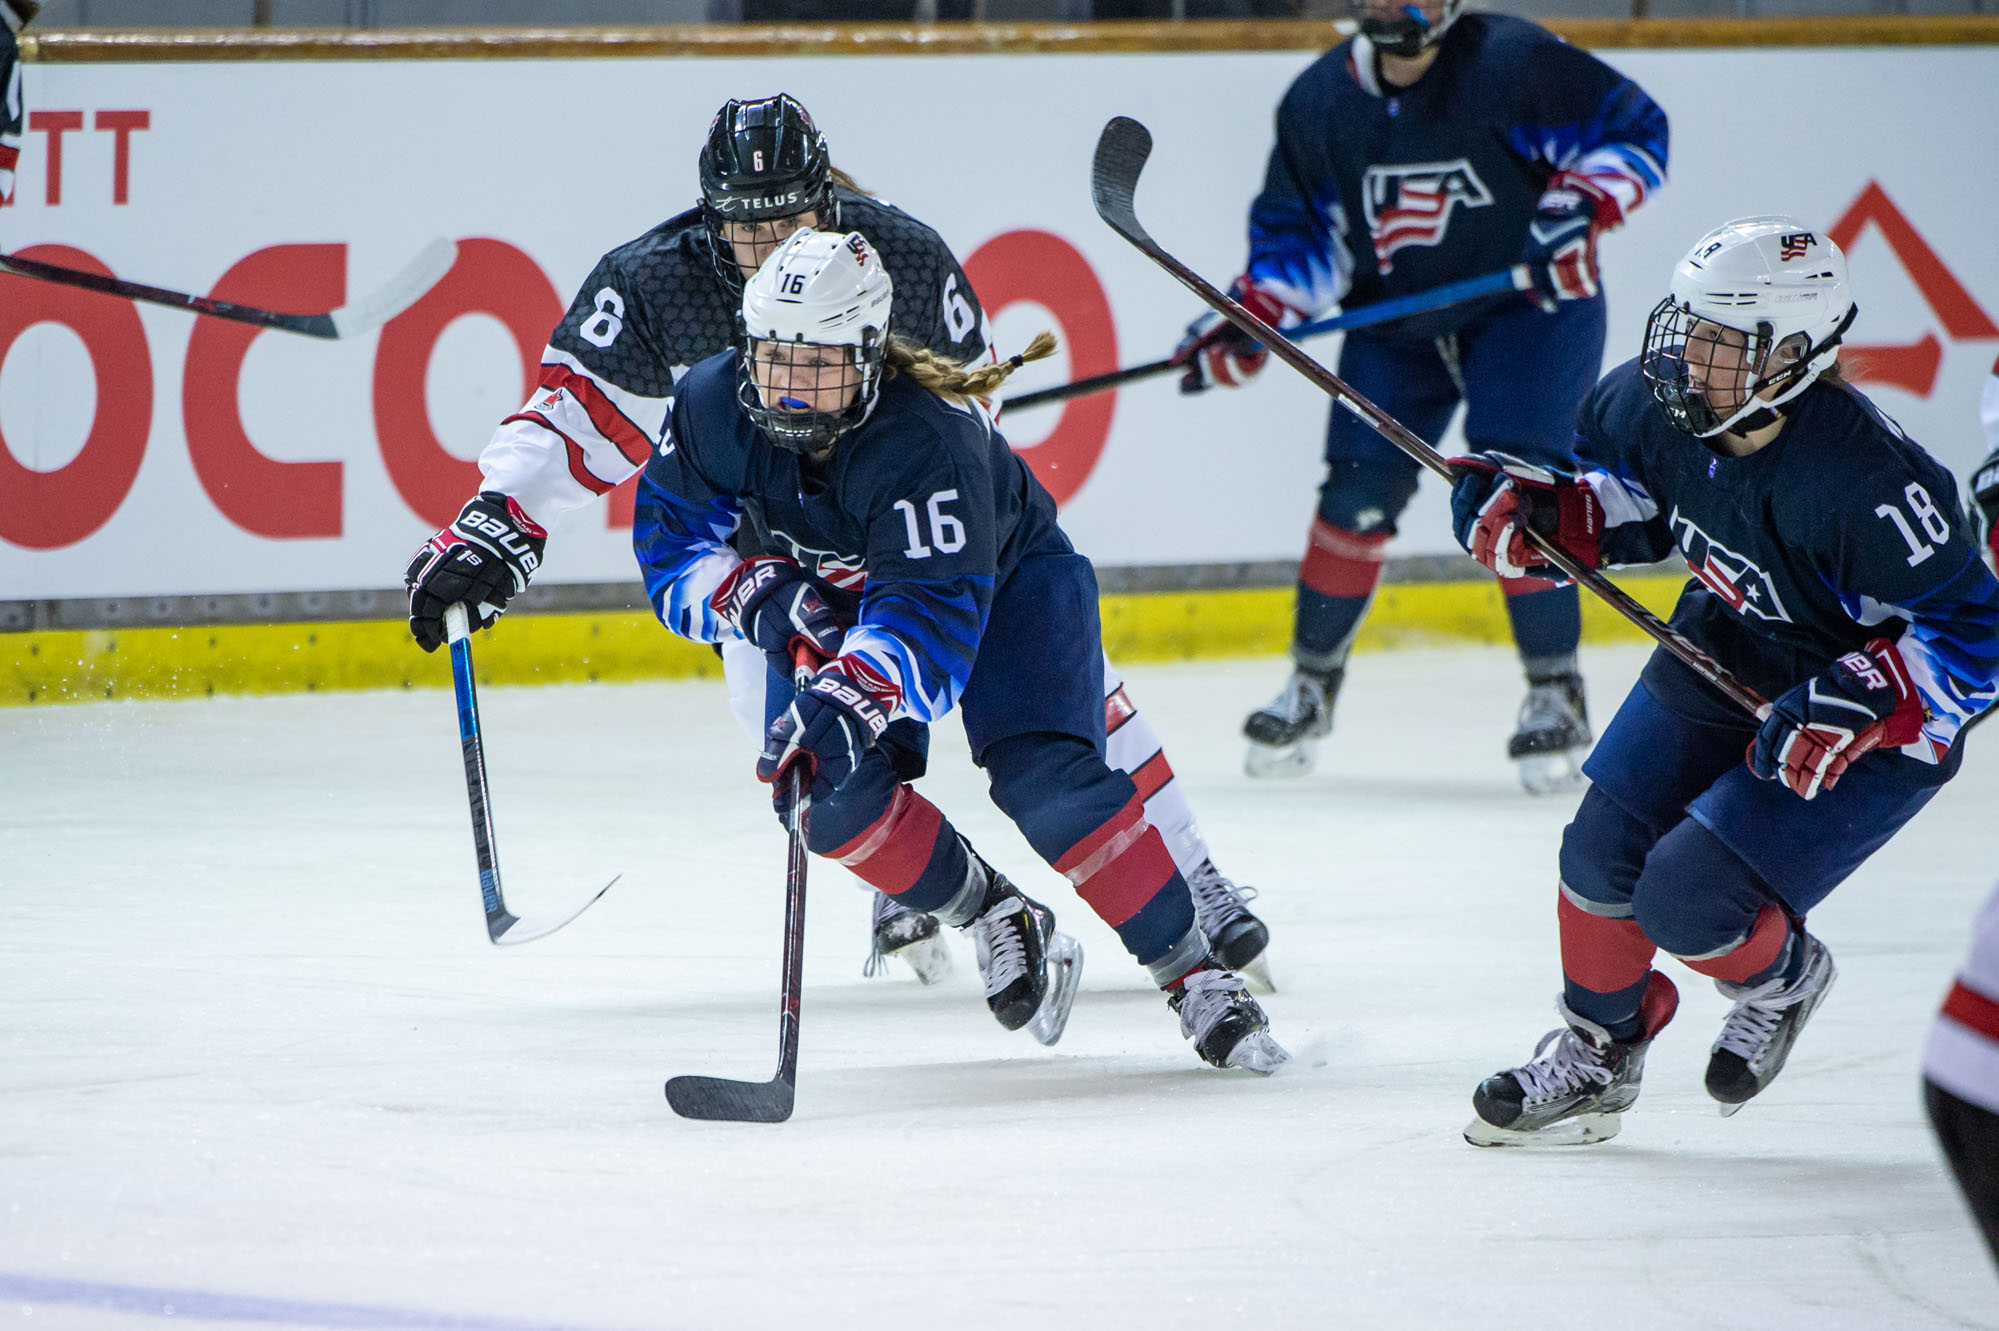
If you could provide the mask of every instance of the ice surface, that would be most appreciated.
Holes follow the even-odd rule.
[[[1554,861],[1572,799],[1530,801],[1500,755],[1521,688],[1508,652],[1467,650],[1357,658],[1319,774],[1294,784],[1252,784],[1240,775],[1239,719],[1282,681],[1275,661],[1130,669],[1226,871],[1260,887],[1281,992],[1266,1004],[1296,1064],[1269,1081],[1201,1067],[1136,964],[991,808],[954,725],[941,726],[926,792],[1085,942],[1089,965],[1066,1038],[1048,1051],[985,1015],[968,946],[943,987],[861,979],[868,905],[842,870],[814,865],[797,1117],[781,1127],[692,1123],[669,1113],[660,1086],[674,1072],[767,1078],[774,1063],[784,846],[717,684],[486,690],[482,697],[508,901],[519,912],[561,907],[621,870],[625,881],[560,936],[502,951],[484,940],[450,695],[435,692],[16,709],[0,724],[0,1325],[65,1328],[253,1325],[503,1329],[1033,1327],[1919,1328],[1999,1325],[1999,1284],[1940,1165],[1918,1107],[1918,1046],[1992,876],[1999,771],[1974,748],[1962,778],[1813,917],[1842,975],[1777,1085],[1732,1120],[1718,1117],[1699,1080],[1724,1001],[1682,969],[1683,1010],[1649,1058],[1645,1094],[1614,1143],[1560,1154],[1478,1151],[1458,1139],[1478,1079],[1524,1058],[1555,1018]],[[1599,723],[1636,673],[1641,651],[1585,654]]]

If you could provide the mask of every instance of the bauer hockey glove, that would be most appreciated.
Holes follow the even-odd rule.
[[[1854,759],[1879,746],[1900,747],[1918,739],[1926,716],[1896,644],[1882,637],[1838,659],[1828,670],[1790,689],[1775,701],[1747,750],[1747,763],[1758,777],[1768,780],[1782,779],[1794,793],[1807,800],[1832,787]]]
[[[818,672],[770,727],[756,770],[758,780],[773,784],[773,799],[781,815],[788,811],[788,783],[784,775],[795,763],[804,763],[813,799],[823,799],[844,784],[888,725],[888,707],[855,679],[853,662],[838,659]]]
[[[744,637],[777,660],[779,671],[787,672],[794,645],[808,647],[819,661],[837,656],[846,630],[805,572],[795,561],[779,556],[759,556],[746,560],[727,578],[710,598],[710,605]]]
[[[1263,368],[1269,352],[1217,312],[1210,311],[1190,323],[1172,359],[1187,367],[1179,383],[1182,394],[1198,394],[1213,386],[1234,387],[1243,385]],[[1251,313],[1277,329],[1298,321],[1299,315],[1275,295],[1253,284],[1247,276],[1235,279],[1227,293]]]
[[[546,531],[532,521],[512,498],[496,492],[482,492],[466,504],[457,519],[434,535],[417,553],[406,571],[410,631],[423,651],[433,652],[445,638],[444,611],[453,604],[466,603],[475,628],[487,629],[504,610],[509,599],[525,589],[540,564],[546,544]]]
[[[1451,496],[1454,533],[1462,547],[1477,561],[1505,578],[1531,577],[1565,581],[1568,576],[1548,561],[1526,536],[1528,528],[1545,537],[1588,568],[1600,567],[1604,511],[1592,487],[1576,478],[1498,451],[1449,458],[1449,463],[1458,474]]]
[[[1554,175],[1541,197],[1531,220],[1521,262],[1528,267],[1534,284],[1529,296],[1544,312],[1554,313],[1561,302],[1596,297],[1600,290],[1596,251],[1598,234],[1622,220],[1616,201],[1585,177],[1565,172]]]
[[[1999,518],[1999,448],[1995,448],[1973,473],[1969,487],[1970,499],[1968,516],[1974,519],[1974,526],[1995,556],[1999,555]]]

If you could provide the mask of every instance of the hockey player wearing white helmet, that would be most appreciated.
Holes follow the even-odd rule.
[[[1662,950],[1713,981],[1733,1005],[1711,1050],[1705,1087],[1728,1115],[1769,1086],[1836,975],[1829,948],[1805,929],[1805,915],[1915,816],[1962,762],[1961,728],[1999,697],[1999,589],[1960,513],[1954,479],[1838,373],[1838,346],[1856,316],[1843,254],[1806,221],[1757,215],[1704,235],[1681,261],[1648,324],[1642,356],[1607,373],[1579,410],[1576,471],[1553,471],[1498,452],[1463,456],[1452,505],[1460,543],[1489,567],[1550,574],[1522,533],[1532,527],[1590,567],[1652,563],[1677,552],[1693,569],[1671,625],[1772,703],[1760,719],[1746,716],[1665,651],[1656,652],[1584,765],[1592,784],[1562,838],[1556,903],[1564,984],[1561,1017],[1528,1063],[1492,1075],[1477,1088],[1468,1139],[1479,1145],[1601,1141],[1637,1097],[1645,1053],[1678,1004],[1673,982],[1652,964]]]
[[[1285,1060],[1258,1005],[1203,935],[1188,886],[1127,775],[1107,765],[1095,573],[1060,530],[1050,495],[999,434],[982,404],[1016,366],[1055,349],[1046,333],[1011,361],[967,371],[893,334],[893,282],[862,235],[801,230],[789,236],[745,287],[740,346],[696,365],[680,384],[666,430],[640,481],[633,541],[657,615],[670,631],[703,642],[737,631],[746,588],[760,589],[775,559],[810,578],[760,645],[773,654],[804,641],[825,663],[803,688],[775,668],[766,680],[769,727],[757,776],[773,784],[782,815],[789,770],[802,766],[812,790],[807,845],[908,907],[973,933],[992,1011],[1009,1029],[1025,1025],[1046,1044],[1060,1037],[1081,965],[1080,947],[1054,929],[1054,916],[973,855],[941,811],[916,791],[898,754],[954,707],[996,804],[1152,974],[1202,1060],[1266,1073]],[[745,526],[772,555],[744,559],[729,542]]]
[[[778,96],[725,102],[711,125],[697,162],[698,204],[601,257],[549,339],[537,387],[524,407],[504,420],[480,458],[481,491],[419,551],[406,570],[412,635],[427,652],[442,642],[445,606],[466,603],[474,629],[488,627],[539,571],[551,524],[603,497],[640,470],[670,412],[677,386],[693,364],[729,348],[735,335],[744,281],[783,239],[804,226],[862,233],[898,291],[897,328],[913,343],[954,364],[988,358],[986,323],[970,281],[937,232],[885,201],[869,196],[834,165],[823,133],[796,98]],[[1269,930],[1244,904],[1254,893],[1220,872],[1157,735],[1106,661],[1104,709],[1111,728],[1110,761],[1137,780],[1148,811],[1195,890],[1204,927],[1233,965],[1261,967]],[[891,896],[875,894],[868,974],[894,955],[928,984],[948,972],[951,957],[934,921],[902,911]],[[764,659],[749,637],[730,633],[719,645],[735,714],[750,736],[762,733]],[[799,583],[772,570],[755,613],[778,611]],[[922,753],[909,754],[913,774],[921,771]],[[783,555],[744,544],[745,554]]]

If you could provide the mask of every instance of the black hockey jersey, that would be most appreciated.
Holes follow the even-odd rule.
[[[1318,315],[1338,302],[1360,307],[1500,270],[1520,261],[1534,209],[1556,172],[1583,175],[1626,215],[1664,182],[1668,133],[1666,115],[1633,81],[1531,22],[1499,14],[1467,13],[1446,32],[1433,65],[1407,90],[1380,82],[1372,43],[1357,35],[1314,62],[1293,82],[1280,104],[1265,184],[1250,210],[1248,275],[1305,315]],[[1423,341],[1450,332],[1488,306],[1475,302],[1385,326],[1383,335]]]
[[[1961,516],[1955,479],[1858,390],[1843,383],[1819,381],[1797,398],[1777,439],[1746,457],[1723,456],[1667,423],[1633,359],[1608,373],[1578,409],[1577,464],[1603,503],[1606,527],[1601,550],[1607,564],[1646,564],[1679,552],[1694,573],[1672,615],[1672,624],[1764,696],[1775,697],[1876,637],[1896,639],[1927,710],[1923,736],[1902,752],[1929,763],[1943,759],[1962,725],[1999,697],[1999,586]]]
[[[741,296],[737,286],[723,277],[698,208],[673,217],[601,258],[549,339],[536,392],[522,410],[507,418],[480,458],[485,488],[506,493],[543,524],[611,490],[643,467],[671,409],[675,384],[693,365],[733,346]],[[861,231],[880,251],[895,287],[893,327],[903,336],[957,362],[968,362],[986,350],[984,320],[976,296],[950,250],[934,230],[889,204],[842,188],[837,191],[840,229]]]
[[[740,560],[729,543],[747,521],[760,548],[790,556],[807,569],[850,628],[840,654],[864,665],[896,701],[893,714],[931,722],[955,705],[971,673],[994,595],[1024,556],[1072,551],[1057,523],[1054,501],[981,410],[942,399],[903,377],[888,377],[868,421],[841,439],[823,470],[770,443],[737,405],[738,353],[732,350],[695,366],[679,384],[667,433],[644,471],[635,504],[634,545],[652,604],[665,627],[683,637],[713,642],[733,631],[709,600]]]

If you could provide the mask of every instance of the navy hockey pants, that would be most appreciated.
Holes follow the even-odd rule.
[[[1470,449],[1503,451],[1557,467],[1571,464],[1575,409],[1600,374],[1605,332],[1603,299],[1564,303],[1550,316],[1522,299],[1508,299],[1476,318],[1443,343],[1397,343],[1360,331],[1347,335],[1337,366],[1342,379],[1431,444],[1439,443],[1461,401],[1465,408],[1465,435]],[[1342,663],[1377,583],[1386,545],[1417,486],[1421,466],[1345,409],[1331,409],[1325,452],[1327,470],[1300,578],[1293,656],[1302,665],[1323,670]],[[1508,611],[1522,656],[1529,661],[1570,656],[1581,631],[1577,591],[1522,578],[1506,583]]]
[[[1781,782],[1757,779],[1743,758],[1755,723],[1689,693],[1707,686],[1661,649],[1608,726],[1583,768],[1594,784],[1562,837],[1559,902],[1566,1001],[1573,1010],[1626,1038],[1636,1032],[1639,1002],[1656,946],[1715,978],[1752,984],[1802,964],[1802,949],[1789,947],[1792,927],[1912,818],[1956,770],[1961,749],[1936,766],[1886,751],[1866,755],[1849,767],[1835,787],[1806,802]]]
[[[1158,831],[1150,826],[1132,778],[1105,762],[1105,712],[1096,580],[1089,560],[1072,553],[1023,558],[995,596],[959,708],[974,761],[988,774],[991,797],[1046,862],[1070,879],[1076,890],[1162,984],[1177,979],[1207,956],[1188,889]],[[937,911],[952,903],[970,873],[966,848],[942,812],[907,784],[911,750],[923,727],[894,723],[841,787],[812,806],[807,844],[914,910]],[[790,704],[792,685],[772,672],[766,709],[773,720]]]

